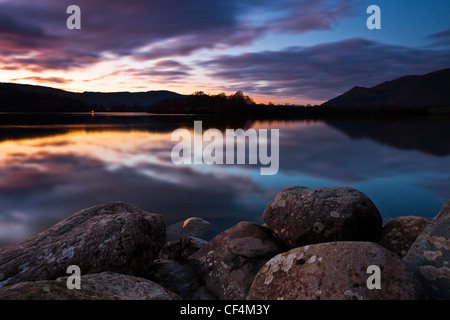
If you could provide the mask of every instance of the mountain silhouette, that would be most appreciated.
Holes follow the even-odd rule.
[[[110,93],[90,92],[76,93],[48,87],[31,85],[8,83],[0,83],[0,112],[72,112],[89,111],[93,110],[98,111],[147,111],[148,107],[168,98],[182,97],[184,96],[174,92],[168,91],[128,92],[114,92]]]
[[[385,82],[371,88],[359,87],[355,87],[341,95],[330,100],[324,103],[323,106],[335,106],[380,105],[429,107],[434,106],[450,106],[450,68],[436,71],[423,75],[414,75],[404,76],[391,81]]]

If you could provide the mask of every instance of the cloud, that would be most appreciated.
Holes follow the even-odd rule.
[[[139,70],[135,70],[131,71],[132,74],[136,76],[150,78],[155,81],[159,79],[164,82],[170,81],[171,82],[175,82],[185,80],[189,75],[189,73],[184,71],[172,70],[159,70],[151,68],[145,68],[147,69]]]
[[[0,69],[5,70],[12,71],[16,70],[20,70],[20,67],[18,66],[4,66]]]
[[[177,61],[173,60],[162,60],[155,63],[155,66],[165,68],[169,68],[169,69],[173,68],[177,68],[177,69],[181,68],[183,69],[190,70],[191,68]]]
[[[25,80],[32,80],[37,82],[46,83],[58,83],[56,84],[69,83],[73,81],[71,80],[58,77],[43,77],[35,76],[31,76],[29,77],[25,77],[21,78],[11,79],[12,81]]]
[[[208,68],[210,77],[224,79],[231,88],[238,88],[252,95],[281,95],[292,98],[303,98],[323,100],[332,98],[350,89],[354,86],[363,86],[370,87],[389,80],[408,74],[421,74],[448,67],[450,63],[450,57],[446,51],[419,49],[385,44],[360,38],[353,38],[331,43],[325,43],[310,47],[292,47],[278,51],[267,51],[234,55],[223,55],[213,59],[198,63],[203,67]]]
[[[120,72],[123,73],[130,74],[134,77],[140,77],[148,79],[152,79],[152,81],[161,81],[162,83],[173,82],[181,82],[185,80],[193,74],[191,67],[183,63],[173,60],[167,59],[158,61],[151,67],[139,68],[128,68]]]
[[[436,48],[443,47],[447,47],[447,49],[450,45],[450,28],[446,30],[432,34],[426,37],[426,39],[432,41],[433,43],[427,47],[438,47]]]
[[[48,0],[36,1],[15,0],[0,2],[0,50],[6,53],[2,59],[2,63],[18,63],[31,70],[37,72],[47,69],[56,69],[67,70],[92,64],[101,61],[106,55],[118,57],[130,56],[138,60],[144,60],[191,55],[201,49],[220,49],[238,46],[248,46],[268,32],[305,32],[311,30],[331,28],[341,18],[349,15],[352,1],[344,5],[340,4],[333,0],[305,1],[282,0],[278,1],[234,0],[226,1],[212,0],[181,1],[175,0],[158,1],[136,0],[130,3],[104,0],[91,1],[85,0],[78,0],[77,4],[81,9],[81,30],[67,30],[66,25],[67,14],[66,9],[72,2],[67,0],[59,1]]]
[[[268,26],[270,29],[282,32],[304,32],[314,30],[325,30],[330,29],[336,25],[340,19],[352,16],[353,12],[353,8],[355,8],[357,3],[362,1],[345,1],[344,3],[341,1],[327,0],[313,0],[293,1],[286,1],[279,6],[281,7],[277,9],[282,12],[282,16],[268,21]]]
[[[199,0],[194,3],[190,2],[171,0],[160,2],[139,0],[132,3],[114,2],[104,0],[94,1],[78,0],[77,5],[81,8],[82,30],[67,30],[65,21],[68,17],[65,11],[70,1],[59,1],[43,0],[38,3],[26,1],[10,1],[0,3],[0,48],[7,48],[12,55],[16,51],[35,50],[34,55],[13,59],[17,62],[48,68],[71,68],[95,62],[106,52],[120,56],[136,54],[136,50],[149,45],[160,43],[169,39],[181,39],[179,44],[171,49],[178,54],[186,54],[208,44],[197,40],[203,37],[209,38],[214,34],[237,34],[241,26],[237,20],[238,10],[237,1],[217,1]],[[228,37],[231,42],[236,41]],[[214,42],[207,45],[214,46]]]

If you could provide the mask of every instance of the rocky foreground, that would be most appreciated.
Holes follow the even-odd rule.
[[[446,202],[436,217],[431,220],[419,217],[400,217],[383,224],[380,213],[369,198],[357,190],[345,187],[308,188],[303,187],[291,187],[279,193],[263,212],[264,226],[244,221],[221,233],[208,242],[199,238],[209,226],[208,222],[194,217],[166,228],[161,215],[147,212],[128,204],[117,202],[85,209],[63,220],[51,228],[19,244],[0,248],[0,299],[90,299],[129,299],[168,300],[175,299],[206,300],[219,299],[223,300],[250,299],[254,300],[299,299],[347,300],[351,299],[388,300],[450,299],[449,235],[450,227],[450,200]],[[80,289],[67,289],[67,267],[75,265],[81,269]],[[373,266],[379,268],[378,286],[374,286],[371,270]]]

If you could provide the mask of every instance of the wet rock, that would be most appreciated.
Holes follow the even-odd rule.
[[[177,294],[184,299],[193,300],[217,300],[206,288],[204,283],[198,273],[193,267],[186,263],[188,257],[204,247],[208,242],[198,238],[188,237],[173,241],[167,242],[152,265],[152,274],[151,279],[164,287]]]
[[[202,239],[191,237],[183,238],[177,240],[167,242],[163,248],[160,252],[158,256],[159,259],[171,260],[182,261],[186,261],[189,256],[190,256],[205,246],[208,242]]]
[[[291,187],[279,193],[266,208],[263,215],[264,221],[274,234],[290,248],[317,243],[335,241],[376,241],[380,232],[382,221],[379,211],[369,198],[357,190],[346,187],[325,187],[321,188]]]
[[[274,257],[265,264],[256,276],[247,297],[250,300],[351,300],[355,299],[362,300],[413,300],[426,298],[425,290],[413,272],[398,256],[377,244],[370,242],[343,241],[316,244],[293,249],[278,255]],[[367,273],[368,267],[372,265],[378,266],[380,270],[380,289],[369,289],[367,282],[371,285],[377,282],[368,279],[375,274]]]
[[[450,267],[449,263],[450,259],[450,199],[443,206],[438,214],[417,238],[404,258],[404,260],[415,272],[426,288],[430,299],[441,299],[450,300]]]
[[[201,238],[201,236],[205,234],[210,228],[210,223],[203,219],[196,217],[191,217],[191,218],[178,222],[167,227],[167,241],[171,241],[181,239],[179,238],[192,237]]]
[[[108,272],[85,275],[80,277],[81,289],[75,289],[69,290],[67,287],[67,277],[62,277],[55,280],[45,280],[29,282],[24,282],[0,288],[0,300],[179,300],[180,297],[157,284],[149,280],[132,276]]]
[[[151,279],[165,288],[178,295],[183,299],[192,300],[217,300],[214,296],[208,292],[205,286],[200,279],[197,272],[189,265],[185,263],[173,260],[157,259],[152,266],[153,273]]]
[[[240,222],[231,228],[223,232],[210,241],[208,244],[188,258],[188,262],[193,265],[195,269],[199,271],[203,278],[209,291],[220,299],[244,299],[250,287],[254,277],[261,267],[273,256],[286,249],[279,241],[274,238],[270,230],[259,225],[249,222]]]
[[[141,276],[147,276],[151,264],[165,243],[165,225],[160,215],[149,213],[138,208],[121,202],[117,202],[86,209],[74,214],[47,230],[34,236],[20,244],[5,247],[0,249],[0,287],[26,281],[52,280],[65,275],[69,265],[79,265],[82,274],[99,273],[105,271]]]
[[[417,237],[421,234],[425,227],[429,224],[430,220],[423,217],[409,216],[397,217],[387,222],[382,228],[378,242],[379,244],[403,258],[406,254]]]

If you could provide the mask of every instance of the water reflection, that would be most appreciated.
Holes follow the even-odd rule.
[[[262,211],[278,191],[292,185],[320,186],[329,185],[345,185],[357,188],[371,197],[385,218],[406,215],[434,216],[446,199],[450,198],[450,157],[446,148],[449,126],[440,126],[440,135],[436,137],[436,124],[432,121],[427,127],[421,120],[420,133],[401,144],[399,136],[379,138],[380,134],[367,123],[326,123],[322,121],[253,121],[233,119],[203,118],[203,127],[223,129],[274,128],[280,129],[280,172],[274,176],[260,176],[259,166],[243,165],[196,165],[174,166],[169,154],[175,143],[170,141],[171,132],[179,127],[192,128],[195,117],[116,115],[69,114],[64,116],[48,115],[33,116],[15,115],[0,115],[0,246],[19,241],[45,229],[74,212],[96,204],[119,200],[137,205],[145,210],[162,214],[167,224],[193,216],[198,216],[210,221],[213,226],[209,237],[241,220],[248,220],[262,223]],[[434,135],[432,152],[423,148],[425,139]],[[395,128],[395,123],[388,123],[390,127]],[[404,130],[400,124],[398,130]]]

